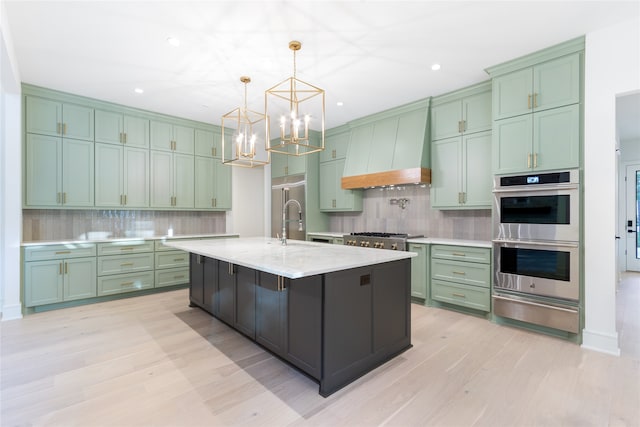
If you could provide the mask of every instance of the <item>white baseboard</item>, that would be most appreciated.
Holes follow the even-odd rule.
[[[12,305],[6,305],[2,306],[1,319],[2,321],[13,320],[22,318],[22,309],[21,304],[14,304]]]
[[[585,329],[582,336],[583,340],[581,347],[592,350],[617,356],[620,356],[620,349],[618,345],[618,333],[610,334],[604,334],[599,332],[589,331]]]

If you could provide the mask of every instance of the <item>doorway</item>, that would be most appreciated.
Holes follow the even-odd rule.
[[[640,218],[640,163],[626,165],[625,184],[626,203],[625,212],[625,225],[626,231],[625,235],[626,259],[626,271],[631,271],[640,272],[640,228],[639,224]]]

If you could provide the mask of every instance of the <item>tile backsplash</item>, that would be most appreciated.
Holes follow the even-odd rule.
[[[331,214],[330,225],[330,232],[395,232],[428,237],[480,240],[491,240],[491,210],[442,210],[432,209],[430,205],[430,192],[428,186],[409,185],[390,188],[378,188],[364,190],[363,199],[363,211],[359,213],[341,213]],[[400,199],[408,199],[403,210]],[[397,200],[393,205],[392,199]]]
[[[226,233],[226,212],[210,212],[122,210],[41,210],[26,209],[22,211],[23,219],[23,242],[77,239],[117,238],[135,236],[161,236],[173,233],[173,235],[204,234]]]

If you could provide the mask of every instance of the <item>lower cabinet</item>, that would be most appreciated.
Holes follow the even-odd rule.
[[[433,301],[464,307],[486,312],[491,310],[490,304],[491,298],[490,288],[491,268],[490,262],[491,256],[491,248],[486,248],[440,245],[433,245],[431,249],[431,273],[430,296]]]
[[[258,280],[256,288],[256,341],[274,353],[282,357],[286,355],[287,312],[288,292],[286,285],[287,279],[284,279],[280,276],[264,272],[258,272]]]
[[[97,296],[103,296],[154,288],[154,243],[140,240],[131,242],[111,242],[98,244],[98,287]]]
[[[411,259],[411,297],[426,300],[427,298],[427,284],[429,280],[429,244],[423,244],[409,243],[408,250],[418,254],[418,256]]]

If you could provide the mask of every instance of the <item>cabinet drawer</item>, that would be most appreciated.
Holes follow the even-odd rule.
[[[158,253],[155,254],[155,268],[160,269],[180,267],[189,267],[189,253],[184,251],[174,250],[175,251],[170,251]]]
[[[436,280],[432,280],[431,285],[431,299],[438,301],[488,312],[490,311],[490,289],[453,283]]]
[[[106,275],[140,271],[153,270],[154,264],[153,253],[142,253],[123,256],[114,255],[110,256],[98,257],[98,276]]]
[[[431,249],[431,257],[434,258],[454,260],[490,264],[491,248],[484,248],[460,246],[440,245],[433,245]]]
[[[29,246],[24,249],[24,261],[32,261],[51,260],[67,258],[87,257],[96,255],[96,245],[91,243],[77,243],[75,244],[43,245],[41,246]]]
[[[124,254],[148,252],[153,252],[153,241],[137,240],[132,241],[113,242],[105,243],[98,243],[98,255],[111,255]]]
[[[144,289],[149,289],[154,287],[154,274],[152,270],[147,272],[123,274],[110,276],[98,277],[98,296],[108,295],[136,291]]]
[[[189,283],[190,279],[190,274],[188,268],[175,268],[171,269],[167,269],[158,271],[155,272],[155,286],[156,288],[160,287],[176,285]]]
[[[484,264],[446,260],[442,259],[432,259],[431,264],[432,278],[435,279],[482,287],[489,288],[490,274],[490,265]]]

